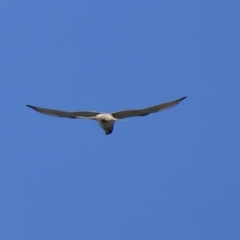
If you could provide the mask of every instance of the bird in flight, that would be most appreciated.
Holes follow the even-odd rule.
[[[89,119],[98,121],[98,122],[100,126],[104,131],[106,135],[110,134],[113,132],[114,126],[115,121],[122,120],[122,119],[130,117],[145,116],[152,113],[163,111],[175,106],[187,97],[183,97],[181,98],[173,101],[160,104],[149,107],[148,108],[132,110],[124,110],[112,113],[104,113],[92,111],[79,111],[71,112],[41,108],[29,105],[25,105],[41,113],[46,114],[52,116],[82,119]]]

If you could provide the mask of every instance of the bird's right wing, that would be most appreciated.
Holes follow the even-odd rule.
[[[47,109],[45,108],[41,108],[29,105],[25,105],[41,113],[46,114],[52,116],[62,117],[73,118],[90,118],[95,116],[99,114],[99,112],[83,111],[70,112],[58,110]]]
[[[161,111],[166,110],[177,105],[179,103],[187,97],[184,97],[173,101],[160,104],[146,108],[142,109],[134,110],[125,110],[113,113],[112,114],[113,117],[117,119],[127,118],[129,117],[144,116],[148,115],[148,114],[157,112]]]

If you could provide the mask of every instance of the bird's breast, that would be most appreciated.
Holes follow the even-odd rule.
[[[111,114],[99,114],[98,113],[97,118],[99,121],[104,121],[102,122],[106,121],[109,121],[114,120]]]
[[[99,125],[103,128],[105,129],[110,128],[113,126],[114,122],[113,120],[99,120]]]

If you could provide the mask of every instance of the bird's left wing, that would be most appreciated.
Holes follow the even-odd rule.
[[[113,113],[112,114],[113,117],[117,119],[127,118],[129,117],[144,116],[148,115],[148,114],[157,112],[169,109],[169,108],[173,107],[179,103],[187,97],[184,97],[170,102],[168,102],[161,104],[157,105],[142,109],[136,110],[125,110]]]
[[[90,118],[95,116],[99,114],[99,112],[83,111],[70,112],[58,110],[47,109],[45,108],[41,108],[29,105],[25,105],[41,113],[46,114],[52,116],[64,117],[71,118]]]

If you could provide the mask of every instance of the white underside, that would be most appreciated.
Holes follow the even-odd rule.
[[[103,129],[106,133],[108,133],[112,131],[115,121],[114,120],[108,121],[103,121],[99,120],[99,122],[98,120],[99,124]]]

